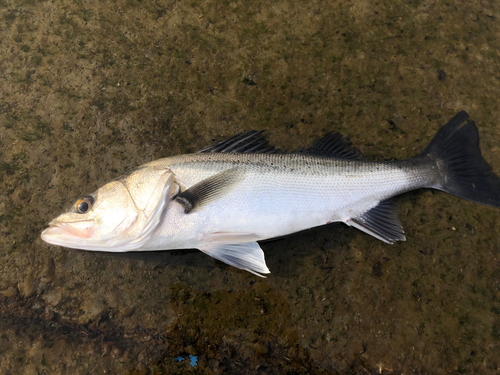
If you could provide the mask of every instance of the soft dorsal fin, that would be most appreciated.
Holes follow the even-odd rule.
[[[232,168],[216,174],[195,184],[183,192],[175,196],[173,199],[184,206],[185,213],[189,213],[193,211],[198,210],[204,206],[211,203],[220,197],[228,193],[234,189],[240,181],[244,178],[244,174],[240,172],[237,168]]]
[[[355,147],[352,144],[349,140],[340,134],[335,132],[330,132],[307,148],[298,150],[294,153],[306,154],[316,156],[340,158],[341,159],[359,159],[362,157],[362,153]]]
[[[211,146],[197,152],[200,153],[270,153],[276,153],[280,151],[268,145],[268,141],[262,137],[263,130],[259,131],[252,130],[252,131],[237,134],[225,140],[218,142]]]
[[[345,224],[352,226],[385,242],[391,244],[397,241],[405,241],[406,239],[404,232],[397,215],[397,206],[395,200],[392,198],[381,202],[376,206],[358,217],[347,220]]]

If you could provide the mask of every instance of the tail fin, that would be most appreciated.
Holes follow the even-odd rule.
[[[482,158],[479,146],[479,134],[475,123],[471,121],[462,126],[459,126],[470,117],[465,111],[460,111],[439,130],[435,137],[420,155],[437,160],[443,178],[433,188],[438,189],[467,200],[500,208],[500,178],[492,170],[491,166]]]

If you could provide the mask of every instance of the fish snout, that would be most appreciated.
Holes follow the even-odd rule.
[[[67,223],[55,222],[53,221],[49,223],[49,227],[42,232],[41,237],[45,242],[52,243],[55,241],[53,240],[59,238],[61,239],[70,236],[70,237],[85,238],[90,238],[92,233],[92,229],[94,224],[94,220],[88,220],[86,221],[82,221]]]

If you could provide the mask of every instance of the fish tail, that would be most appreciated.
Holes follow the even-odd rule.
[[[500,178],[492,170],[491,166],[483,159],[479,145],[479,135],[478,130],[474,122],[470,121],[461,126],[470,116],[464,111],[460,111],[439,130],[435,137],[419,156],[429,158],[435,161],[440,172],[438,181],[430,187],[441,190],[464,199],[489,206],[500,207]]]

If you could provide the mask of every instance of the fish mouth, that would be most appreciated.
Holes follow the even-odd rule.
[[[78,244],[74,240],[90,238],[92,234],[92,230],[94,223],[91,219],[90,221],[83,221],[68,223],[54,222],[50,222],[48,227],[41,234],[42,240],[52,245],[67,246],[73,247]]]

